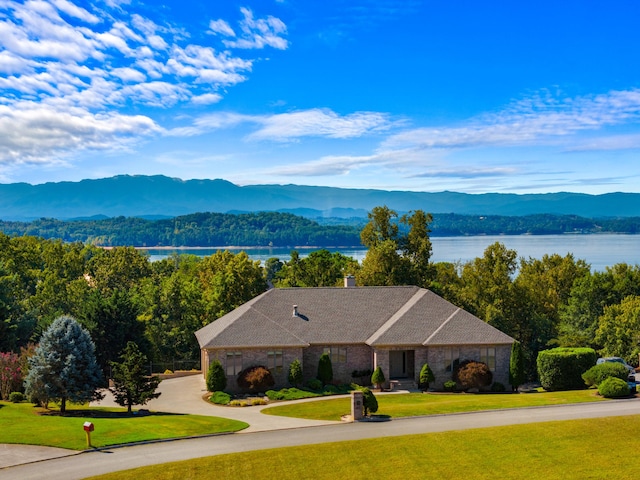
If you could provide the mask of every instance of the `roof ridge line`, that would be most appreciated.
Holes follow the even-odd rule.
[[[462,309],[458,306],[455,311],[433,332],[421,345],[426,346],[431,339],[450,322],[451,319],[459,313]]]
[[[426,289],[419,288],[417,292],[381,326],[365,341],[365,344],[370,345],[375,342],[378,338],[392,326],[424,296],[429,291]]]

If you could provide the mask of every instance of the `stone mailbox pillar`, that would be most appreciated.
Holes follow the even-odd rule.
[[[354,422],[363,418],[363,413],[364,409],[363,402],[363,392],[359,391],[351,391],[351,415]]]

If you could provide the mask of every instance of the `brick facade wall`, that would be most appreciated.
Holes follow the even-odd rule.
[[[354,370],[372,370],[380,365],[387,380],[385,387],[389,387],[390,371],[390,350],[405,350],[409,352],[407,356],[407,374],[413,373],[414,382],[418,383],[420,369],[425,362],[429,364],[436,379],[430,386],[436,389],[442,389],[445,382],[451,379],[453,373],[446,367],[451,365],[448,360],[452,356],[461,360],[480,360],[480,346],[438,347],[417,347],[413,349],[401,347],[377,347],[373,349],[367,345],[359,344],[332,346],[334,348],[346,349],[346,362],[332,362],[334,383],[341,384],[355,382],[351,375]],[[275,389],[290,387],[287,380],[289,366],[296,358],[302,363],[304,383],[317,377],[318,360],[327,346],[314,345],[306,348],[270,349],[234,349],[229,352],[242,351],[242,369],[255,365],[264,365],[268,367],[268,351],[281,350],[283,354],[282,368],[278,371],[271,369],[276,382]],[[511,345],[488,346],[495,348],[496,362],[494,373],[494,382],[501,382],[508,390],[509,386],[508,378]],[[226,370],[227,350],[221,349],[202,350],[202,363],[205,379],[209,364],[213,359],[218,359]],[[227,375],[227,392],[238,392],[236,375]]]

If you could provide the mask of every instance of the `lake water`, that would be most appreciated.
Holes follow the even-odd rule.
[[[605,267],[620,263],[626,263],[631,265],[640,264],[640,235],[604,234],[594,234],[590,235],[555,235],[487,236],[445,237],[432,237],[433,251],[432,262],[466,262],[482,256],[486,248],[497,241],[502,243],[508,248],[516,251],[520,257],[541,259],[543,255],[556,253],[563,256],[571,252],[576,259],[582,259],[589,263],[593,271],[604,271]],[[234,252],[245,251],[254,260],[265,261],[269,258],[276,257],[283,261],[290,260],[290,248],[226,248]],[[187,253],[202,256],[208,256],[223,248],[185,248],[183,249],[146,249],[152,261],[159,260],[175,253]],[[338,252],[361,261],[367,253],[365,248],[328,248],[329,251]],[[318,248],[297,248],[303,258]]]

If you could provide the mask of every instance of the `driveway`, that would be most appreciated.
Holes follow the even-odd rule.
[[[0,479],[29,479],[66,480],[80,479],[90,476],[138,467],[229,453],[331,442],[438,432],[551,421],[640,414],[640,400],[630,399],[574,405],[568,405],[423,417],[407,418],[378,423],[345,423],[286,430],[264,431],[241,434],[229,434],[140,445],[89,452],[67,457],[0,469]]]
[[[203,376],[199,374],[161,381],[158,391],[162,392],[159,398],[150,401],[144,408],[155,411],[213,416],[221,417],[243,421],[249,424],[249,427],[241,432],[245,433],[325,425],[339,422],[308,420],[261,414],[261,410],[274,405],[243,407],[231,407],[216,405],[204,400],[203,397],[207,392]],[[111,394],[107,391],[107,396],[101,401],[90,404],[94,406],[120,406],[115,403]],[[279,402],[283,404],[288,402]]]

